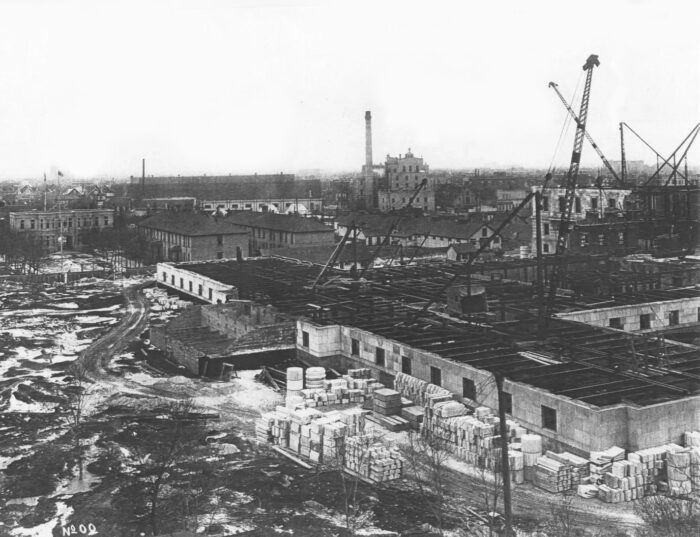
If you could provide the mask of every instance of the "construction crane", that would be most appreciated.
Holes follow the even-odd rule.
[[[600,65],[597,55],[590,55],[584,64],[583,69],[586,73],[586,79],[581,102],[580,111],[576,122],[577,124],[570,164],[566,179],[566,188],[559,226],[554,261],[550,275],[550,281],[546,315],[544,316],[545,322],[549,319],[554,303],[558,281],[563,277],[563,269],[560,265],[567,248],[567,240],[570,232],[572,212],[579,171],[583,141],[586,131],[586,124],[591,90],[592,74],[595,67]]]
[[[584,125],[583,133],[602,161],[607,169],[618,183],[624,187],[624,178],[621,178],[616,172],[599,147],[595,142],[589,132],[585,130],[585,126]],[[576,114],[559,90],[558,85],[554,82],[550,82],[548,86],[552,88],[557,94],[574,121],[575,121],[578,126],[580,122]]]
[[[334,250],[323,268],[314,281],[311,287],[311,291],[314,291],[321,279],[328,269],[334,265],[348,240],[351,233],[356,230],[355,222],[353,221],[347,228],[346,232]]]
[[[391,224],[383,241],[379,243],[367,263],[365,267],[360,274],[360,278],[364,277],[365,273],[372,265],[381,250],[390,243],[392,234],[406,214],[406,211],[411,208],[412,204],[422,189],[427,186],[427,178],[424,178],[421,182],[415,189],[405,206],[400,209],[400,214]]]

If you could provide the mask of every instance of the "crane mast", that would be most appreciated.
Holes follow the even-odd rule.
[[[624,186],[624,178],[619,177],[617,173],[605,156],[588,131],[586,131],[584,126],[583,133],[602,161],[615,180],[623,186]],[[558,84],[550,81],[549,87],[553,88],[571,116],[578,125],[580,122],[574,111],[561,93],[558,88]]]
[[[583,66],[583,70],[586,71],[586,79],[581,102],[570,165],[567,175],[565,195],[558,228],[558,234],[555,255],[555,259],[550,276],[550,281],[548,303],[549,307],[548,318],[554,302],[558,282],[563,276],[563,269],[559,262],[565,253],[571,225],[571,217],[580,165],[583,142],[586,131],[586,125],[591,88],[592,76],[594,67],[600,65],[597,55],[590,55]]]
[[[625,150],[624,141],[624,122],[620,122],[619,126],[620,134],[620,139],[621,161],[621,180],[623,184],[627,181],[627,171]]]

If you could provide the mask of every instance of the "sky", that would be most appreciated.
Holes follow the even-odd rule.
[[[433,168],[530,167],[567,167],[573,141],[573,127],[559,140],[567,113],[548,83],[554,80],[577,111],[583,80],[582,66],[589,54],[598,54],[601,62],[593,77],[587,129],[610,160],[619,159],[619,121],[626,121],[662,154],[670,153],[700,119],[700,3],[694,0],[493,1],[173,0],[110,1],[0,0],[0,179],[54,177],[58,169],[71,178],[140,176],[143,157],[148,175],[296,172],[300,170],[359,171],[364,161],[364,111],[372,110],[374,162],[412,150]],[[655,157],[629,134],[626,138],[627,159],[655,162]],[[591,146],[584,147],[583,166],[601,165]],[[700,166],[700,139],[689,154],[689,166]]]

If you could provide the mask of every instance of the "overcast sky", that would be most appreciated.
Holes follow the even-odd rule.
[[[619,121],[626,121],[662,153],[669,153],[700,119],[700,9],[697,1],[527,1],[457,2],[269,0],[66,1],[0,0],[0,178],[39,177],[59,169],[72,178],[139,176],[142,156],[146,158],[148,175],[293,172],[300,169],[359,170],[364,160],[364,110],[372,110],[375,163],[411,148],[434,168],[501,166],[550,167],[566,112],[547,82],[556,81],[567,98],[583,86],[581,67],[589,53],[599,54],[601,64],[594,74],[588,127],[609,159],[619,159]],[[655,160],[630,135],[627,146],[629,159]],[[555,163],[566,167],[571,150],[573,130],[569,130]],[[584,165],[599,165],[590,146],[584,148]],[[688,163],[700,167],[700,139]]]

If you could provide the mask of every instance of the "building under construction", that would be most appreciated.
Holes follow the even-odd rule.
[[[595,307],[595,298],[557,296],[552,307],[556,313],[539,336],[534,286],[510,280],[485,278],[464,269],[468,263],[443,263],[372,270],[360,281],[345,278],[344,273],[329,271],[327,281],[311,290],[321,266],[271,258],[250,260],[158,265],[159,281],[185,294],[192,280],[202,300],[215,303],[224,297],[273,308],[277,313],[295,321],[294,342],[297,354],[304,362],[338,368],[370,367],[376,378],[389,385],[397,372],[403,372],[447,388],[468,405],[498,406],[493,374],[504,375],[510,416],[556,445],[583,452],[616,445],[635,450],[679,440],[683,431],[696,429],[700,413],[700,348],[638,331],[624,331],[633,327],[596,326],[593,322],[567,318],[567,314]],[[670,300],[684,325],[698,327],[699,290],[688,289],[650,297]],[[644,310],[644,294],[617,296],[616,303],[636,301],[640,311]],[[235,363],[236,349],[230,345],[224,358]],[[457,312],[448,310],[448,303],[460,305]],[[434,302],[432,307],[421,313],[422,306]],[[250,323],[250,331],[261,326]],[[445,295],[434,296],[446,288]]]

